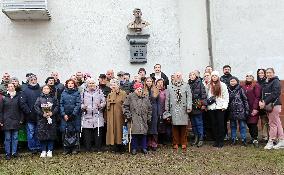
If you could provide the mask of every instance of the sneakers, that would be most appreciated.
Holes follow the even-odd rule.
[[[52,157],[52,151],[48,151],[46,155],[46,157]]]
[[[273,145],[273,149],[280,149],[284,148],[284,140],[282,139],[283,140],[279,140],[278,145],[277,143],[274,147]]]
[[[254,146],[254,147],[258,148],[259,147],[259,143],[258,140],[253,140],[252,143]]]
[[[273,148],[274,145],[272,140],[269,140],[265,147],[263,148],[269,150]]]
[[[46,156],[46,151],[42,151],[40,155],[41,158],[45,158]]]

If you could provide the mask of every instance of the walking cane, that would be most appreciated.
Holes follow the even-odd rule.
[[[99,113],[100,115],[99,111],[99,109],[97,114],[98,116],[98,126],[97,124],[98,128],[98,138],[100,136],[99,131]]]
[[[131,152],[131,148],[132,134],[132,121],[131,119],[129,133],[130,133],[129,136],[129,144],[128,148],[129,150],[129,154]]]

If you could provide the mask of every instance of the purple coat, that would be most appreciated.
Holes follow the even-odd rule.
[[[244,90],[247,97],[250,111],[250,115],[254,109],[259,111],[259,102],[261,98],[261,86],[257,83],[253,84],[247,85],[249,84],[243,84],[242,87]],[[256,114],[258,115],[253,116],[251,115],[249,117],[247,121],[247,123],[256,124],[258,123],[259,115],[259,113]]]

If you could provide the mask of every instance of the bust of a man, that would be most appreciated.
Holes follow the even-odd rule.
[[[142,16],[142,12],[141,9],[137,8],[136,7],[133,11],[133,15],[135,16],[135,20],[133,22],[129,23],[127,27],[129,27],[127,28],[136,32],[136,33],[140,33],[144,27],[149,26],[147,25],[151,25],[146,21],[143,21],[141,17]]]

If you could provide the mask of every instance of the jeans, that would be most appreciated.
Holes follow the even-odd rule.
[[[141,149],[147,149],[147,136],[142,134],[133,134],[132,136],[131,145],[132,149],[133,149],[137,150],[139,146]]]
[[[16,154],[17,153],[18,137],[18,130],[6,130],[8,131],[4,131],[5,135],[5,140],[4,142],[6,155],[11,155],[11,148],[12,150],[12,155]]]
[[[38,141],[36,134],[37,130],[37,126],[35,122],[28,122],[26,126],[27,132],[27,138],[28,144],[28,148],[32,151],[40,150],[41,146],[40,145],[39,139]]]
[[[203,140],[204,133],[202,132],[204,132],[203,123],[203,119],[202,114],[198,114],[196,115],[192,115],[191,119],[192,129],[194,133],[195,136],[198,136],[200,140]]]
[[[246,141],[246,122],[243,120],[238,120],[239,126],[239,128],[241,136],[242,141]],[[235,139],[236,138],[237,126],[237,120],[230,120],[231,130],[231,135],[232,139]]]
[[[54,141],[52,140],[49,140],[45,141],[40,141],[41,146],[41,150],[44,151],[53,151]]]

